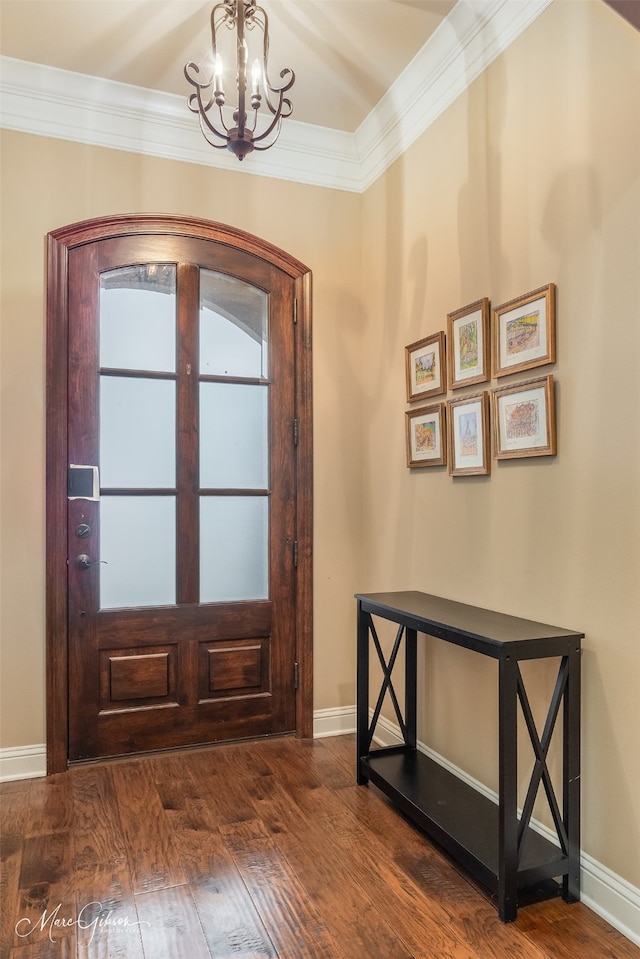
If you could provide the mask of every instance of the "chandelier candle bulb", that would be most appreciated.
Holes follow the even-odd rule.
[[[255,95],[259,94],[259,87],[261,76],[261,71],[259,61],[255,59],[252,66],[252,95],[256,96]]]
[[[222,61],[219,55],[216,55],[215,59],[214,78],[214,93],[215,101],[217,106],[224,106],[223,74],[223,68]]]
[[[251,103],[252,109],[257,110],[259,109],[261,102],[260,86],[261,74],[260,66],[258,60],[255,59],[252,68],[252,82]]]

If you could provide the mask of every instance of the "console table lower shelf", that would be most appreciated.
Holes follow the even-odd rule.
[[[417,750],[401,746],[377,749],[360,759],[360,773],[393,801],[402,812],[449,853],[489,891],[497,896],[499,883],[499,808],[498,804],[475,789],[441,765]],[[517,878],[517,888],[525,888],[567,873],[568,862],[558,846],[527,826],[522,843]]]

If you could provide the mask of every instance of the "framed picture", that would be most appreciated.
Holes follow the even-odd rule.
[[[446,389],[445,333],[441,331],[405,347],[407,396],[408,402],[444,393]]]
[[[453,389],[487,381],[490,376],[489,309],[489,299],[486,297],[447,315],[447,364],[449,389]]]
[[[554,386],[553,375],[543,377],[492,390],[492,416],[494,440],[494,454],[497,459],[502,459],[556,454],[556,431]]]
[[[405,412],[406,424],[407,467],[418,467],[443,466],[447,463],[446,446],[446,431],[445,427],[446,415],[444,403],[437,403],[431,406]]]
[[[494,373],[497,377],[555,362],[556,356],[556,288],[554,283],[496,307],[493,313],[493,345]]]
[[[490,473],[489,399],[488,392],[484,392],[449,401],[447,414],[449,462],[449,473],[454,476],[467,475],[485,475]]]

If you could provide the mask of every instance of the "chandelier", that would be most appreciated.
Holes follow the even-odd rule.
[[[294,85],[295,73],[287,67],[280,71],[281,87],[271,83],[268,66],[269,44],[269,26],[266,11],[251,0],[224,0],[213,7],[211,15],[212,62],[200,66],[193,62],[187,63],[184,69],[185,78],[196,90],[188,98],[188,108],[198,114],[202,133],[209,144],[216,149],[229,149],[241,162],[252,150],[267,150],[275,143],[279,135],[283,118],[291,116],[293,104],[285,94]],[[223,51],[225,47],[233,53],[233,39],[235,39],[235,83],[237,87],[237,105],[232,111],[227,105],[225,89],[225,77],[230,75],[229,64],[223,61]],[[234,34],[226,43],[227,30]],[[251,119],[248,115],[247,100],[250,105]],[[248,75],[248,65],[251,58],[253,62]],[[256,38],[251,36],[256,29]]]

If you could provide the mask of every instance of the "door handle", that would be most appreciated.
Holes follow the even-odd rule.
[[[107,561],[91,561],[89,555],[85,553],[81,553],[75,557],[74,562],[75,566],[80,569],[88,569],[92,566],[102,563],[107,564]]]

